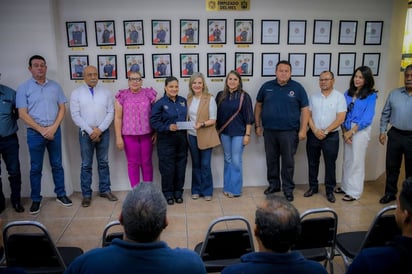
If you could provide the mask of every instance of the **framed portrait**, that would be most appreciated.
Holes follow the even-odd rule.
[[[378,53],[365,53],[364,52],[363,57],[362,65],[370,67],[372,71],[374,76],[380,75],[379,74],[380,56],[382,54]]]
[[[171,43],[171,20],[152,20],[152,45],[170,45]]]
[[[226,19],[208,19],[207,23],[208,27],[208,44],[226,44]]]
[[[338,54],[338,75],[341,76],[345,76],[352,75],[354,71],[355,68],[356,54],[355,52],[346,52],[344,53],[342,52]]]
[[[193,45],[198,45],[199,43],[199,20],[185,19],[181,19],[180,22],[180,44],[186,45],[184,44]]]
[[[364,45],[381,45],[382,37],[383,21],[366,21],[365,24],[364,41]]]
[[[168,54],[152,54],[153,79],[154,78],[163,78],[171,76],[172,74],[171,54],[170,53]]]
[[[115,55],[98,55],[97,58],[99,79],[117,79],[117,56]]]
[[[70,73],[70,79],[73,80],[82,80],[84,79],[83,72],[84,68],[88,66],[89,64],[89,60],[88,55],[69,55]]]
[[[67,35],[68,47],[88,47],[87,36],[86,22],[84,21],[69,21],[71,22],[66,22],[66,31]]]
[[[207,54],[208,66],[207,64],[208,71],[207,76],[210,77],[225,77],[226,75],[226,53],[209,53]]]
[[[280,20],[262,20],[261,23],[261,44],[279,44],[279,38]]]
[[[290,44],[305,44],[306,38],[306,20],[289,20],[288,23],[288,39],[287,43]]]
[[[253,53],[251,52],[235,52],[235,68],[238,73],[242,76],[253,76]]]
[[[313,44],[331,44],[331,40],[332,20],[314,20],[313,42]]]
[[[124,37],[125,45],[127,46],[140,45],[144,45],[144,35],[143,20],[132,20],[126,21],[127,20],[123,21],[124,31]]]
[[[235,19],[234,22],[234,31],[235,35],[234,44],[252,44],[253,42],[253,19]]]
[[[339,35],[338,44],[345,45],[352,45],[356,44],[357,28],[358,21],[347,21],[341,20],[339,24]]]
[[[115,24],[114,20],[109,20],[111,21],[95,21],[95,25],[96,43],[97,46],[107,46],[116,45],[115,30]]]
[[[305,76],[306,72],[306,53],[289,53],[289,61],[292,67],[292,75],[290,76]]]
[[[280,59],[280,53],[262,53],[262,71],[261,73],[262,77],[274,77],[276,74],[276,66]]]
[[[181,53],[180,56],[180,77],[183,78],[189,78],[193,73],[194,72],[198,72],[199,70],[199,54],[195,53]]]
[[[324,71],[330,71],[331,67],[331,53],[314,53],[313,62],[313,76],[318,76]]]
[[[125,59],[125,75],[126,79],[128,78],[131,72],[138,72],[140,73],[142,78],[145,78],[145,71],[144,54],[126,54],[124,55]]]

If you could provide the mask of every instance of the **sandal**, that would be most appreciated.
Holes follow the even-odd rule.
[[[345,191],[344,191],[339,187],[335,189],[334,192],[334,193],[341,194],[345,194]]]
[[[223,193],[226,197],[231,198],[235,197],[235,195],[231,193],[227,192],[223,192]]]
[[[351,196],[346,194],[342,199],[344,201],[354,201],[357,199]]]

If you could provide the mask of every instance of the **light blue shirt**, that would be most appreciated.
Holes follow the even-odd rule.
[[[17,108],[26,108],[32,119],[39,125],[44,127],[52,125],[56,120],[59,109],[59,105],[67,103],[67,100],[61,87],[58,83],[52,80],[46,80],[45,84],[40,84],[31,78],[18,87],[16,97],[16,104]]]
[[[404,86],[393,90],[388,96],[386,102],[384,106],[381,114],[380,127],[380,133],[384,133],[387,131],[388,123],[398,129],[408,131],[412,131],[412,95],[408,94]]]

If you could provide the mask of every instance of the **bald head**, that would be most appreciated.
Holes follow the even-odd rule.
[[[84,70],[83,76],[84,74],[84,80],[86,84],[90,87],[94,87],[97,85],[98,81],[98,72],[96,67],[92,66],[87,66]]]

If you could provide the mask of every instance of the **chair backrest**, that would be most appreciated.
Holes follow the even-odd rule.
[[[112,243],[113,239],[117,238],[122,239],[124,238],[124,233],[120,231],[110,232],[112,228],[118,226],[120,227],[121,223],[117,220],[116,220],[108,223],[105,227],[103,231],[102,238],[102,247],[104,247],[108,246]]]

